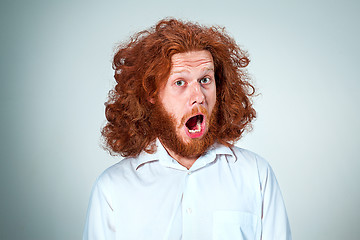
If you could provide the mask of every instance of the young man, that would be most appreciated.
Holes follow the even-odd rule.
[[[84,234],[84,239],[184,239],[222,239],[251,239],[274,240],[291,239],[288,219],[278,184],[271,168],[265,160],[252,152],[232,146],[249,126],[256,114],[250,99],[254,92],[245,69],[249,61],[246,53],[221,29],[170,19],[160,21],[155,27],[134,36],[128,44],[120,46],[115,55],[113,65],[117,83],[106,104],[106,115],[108,122],[102,131],[108,151],[113,154],[120,154],[126,158],[108,169],[97,179],[92,192]]]

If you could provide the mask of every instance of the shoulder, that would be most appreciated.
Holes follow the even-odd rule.
[[[120,161],[104,170],[102,174],[99,176],[108,176],[117,175],[121,173],[125,173],[131,171],[131,170],[136,168],[136,166],[135,166],[138,159],[136,158],[123,158],[125,159],[121,159]]]
[[[136,171],[137,158],[124,158],[117,163],[111,166],[106,169],[99,175],[97,179],[96,184],[100,188],[104,189],[104,190],[118,186],[121,186],[120,183],[126,181],[134,175]]]
[[[117,163],[113,165],[108,168],[99,176],[97,181],[99,185],[111,187],[114,187],[119,190],[119,186],[128,186],[132,184],[136,184],[139,179],[139,172],[138,170],[140,166],[146,163],[153,162],[159,162],[159,157],[157,153],[158,152],[151,154],[144,151],[138,155],[134,157],[130,157],[124,158]]]
[[[260,168],[268,168],[269,166],[269,164],[267,160],[266,160],[261,156],[249,150],[241,148],[236,146],[233,146],[229,149],[231,149],[235,157],[235,161],[239,163],[240,164],[246,163],[251,164],[255,164]]]
[[[236,146],[231,148],[237,158],[237,163],[240,164],[244,164],[244,162],[250,165],[250,164],[254,166],[256,169],[259,180],[261,185],[261,189],[263,189],[266,184],[277,184],[277,182],[276,177],[272,168],[268,161],[261,156],[251,151],[237,147]]]
[[[271,167],[268,161],[264,158],[258,154],[246,149],[241,148],[236,146],[232,146],[231,149],[236,159],[234,165],[240,168],[244,169],[248,169],[248,171],[252,171],[253,173],[258,175],[260,182],[265,182],[269,175],[273,175],[273,172]]]

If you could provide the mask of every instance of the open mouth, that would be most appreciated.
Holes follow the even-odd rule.
[[[202,128],[202,126],[201,128],[204,118],[204,116],[200,114],[194,116],[190,118],[189,118],[185,124],[185,125],[187,128],[189,133],[200,133]]]

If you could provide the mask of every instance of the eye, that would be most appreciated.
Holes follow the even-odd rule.
[[[201,79],[200,82],[202,84],[207,84],[211,82],[211,79],[209,77],[205,77]]]
[[[177,80],[175,83],[176,86],[184,86],[185,85],[185,81],[183,80]]]

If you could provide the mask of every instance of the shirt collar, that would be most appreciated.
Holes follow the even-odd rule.
[[[222,155],[225,156],[226,160],[229,162],[233,163],[236,161],[236,157],[231,148],[228,147],[216,142],[216,143],[211,146],[204,155],[203,155],[197,159],[191,168],[191,170],[195,170],[200,168],[210,163],[215,161],[217,157]]]
[[[144,151],[141,152],[138,158],[138,161],[136,165],[136,169],[137,169],[141,166],[147,163],[157,161],[161,162],[164,165],[164,163],[169,163],[165,165],[173,164],[177,163],[167,152],[166,150],[158,139],[157,138],[155,142],[156,150],[154,153],[148,153]]]
[[[156,152],[152,154],[142,151],[139,156],[136,166],[136,169],[145,164],[151,162],[158,161],[165,166],[182,170],[186,170],[186,168],[182,166],[168,154],[166,150],[158,139],[157,139],[155,143],[156,147]],[[216,160],[217,155],[225,155],[227,161],[234,163],[237,159],[231,148],[223,145],[219,143],[215,143],[209,148],[205,154],[198,158],[190,169],[191,170],[195,170],[200,168]]]
[[[227,160],[232,163],[236,162],[237,159],[236,156],[233,151],[232,148],[226,146],[217,142],[212,146],[210,147],[209,152],[214,152],[215,155],[225,155]]]

